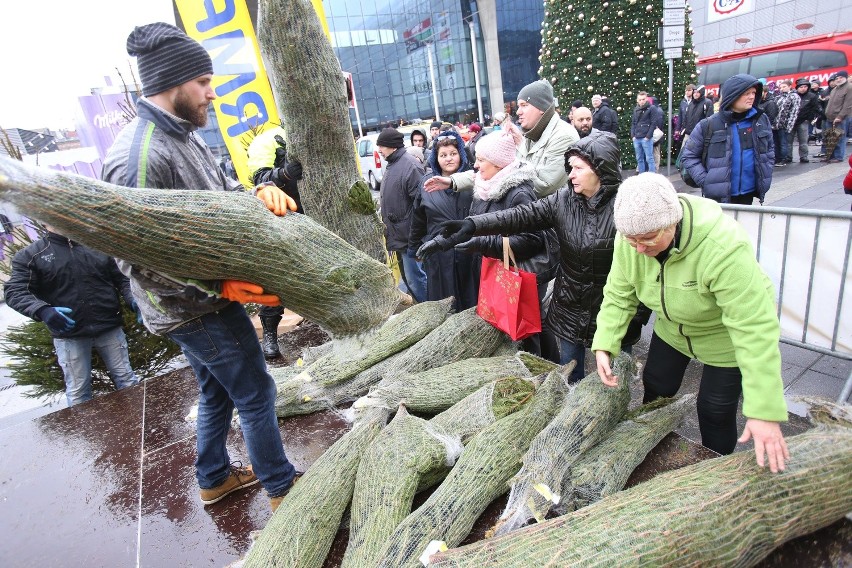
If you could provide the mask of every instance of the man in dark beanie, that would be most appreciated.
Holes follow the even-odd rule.
[[[415,199],[420,190],[420,182],[425,173],[423,165],[411,154],[404,149],[404,135],[392,127],[381,130],[376,142],[377,149],[387,163],[380,189],[380,208],[384,225],[387,250],[397,258],[401,278],[415,301],[424,301],[426,297],[426,274],[413,251],[408,250],[409,235]]]
[[[255,329],[241,304],[249,302],[272,306],[280,304],[279,299],[254,284],[230,280],[200,281],[160,273],[119,260],[121,271],[130,278],[132,292],[147,329],[156,334],[165,334],[180,346],[195,374],[199,387],[196,475],[203,504],[213,504],[233,492],[260,482],[268,492],[273,511],[298,476],[283,449],[274,406],[276,388],[267,370]],[[210,150],[195,131],[207,122],[207,107],[216,96],[211,85],[213,64],[204,48],[170,23],[155,23],[134,28],[127,41],[128,54],[137,57],[144,96],[137,101],[137,115],[120,133],[104,161],[103,180],[120,186],[179,190],[242,191],[240,183],[224,176]],[[234,408],[238,410],[251,466],[235,468],[225,448]],[[296,209],[296,203],[279,188],[271,185],[256,187],[255,193],[276,216]]]
[[[540,80],[527,85],[519,91],[517,116],[523,135],[517,149],[517,158],[531,165],[534,173],[533,184],[536,195],[542,197],[551,194],[566,185],[568,177],[564,167],[564,153],[581,138],[572,124],[563,121],[556,112],[556,103],[552,87],[548,81]],[[453,188],[457,191],[472,190],[474,183],[473,170],[454,174],[450,176]],[[442,176],[436,176],[426,181],[424,187],[429,191],[443,190],[449,187]]]

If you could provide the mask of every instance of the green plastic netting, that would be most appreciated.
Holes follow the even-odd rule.
[[[608,387],[601,382],[596,372],[590,374],[580,381],[568,397],[564,406],[554,420],[536,436],[523,460],[523,466],[515,477],[506,508],[494,529],[494,535],[504,534],[523,526],[532,519],[543,521],[552,508],[560,503],[563,495],[571,495],[571,467],[582,453],[595,445],[606,436],[625,414],[630,400],[629,383],[636,378],[636,365],[628,354],[622,353],[613,362],[613,371],[619,378],[619,385],[615,388]]]
[[[633,471],[657,444],[680,423],[697,396],[693,394],[687,394],[677,399],[663,399],[641,406],[629,414],[629,418],[619,423],[600,443],[583,453],[572,467],[571,480],[571,495],[565,495],[557,510],[561,514],[584,507],[623,489]]]
[[[852,508],[852,429],[848,423],[844,426],[819,426],[813,430],[786,439],[791,457],[784,472],[774,474],[756,465],[754,453],[748,451],[705,461],[664,474],[569,514],[498,537],[432,556],[429,566],[437,568],[479,568],[485,566],[520,568],[535,566],[574,566],[586,568],[622,566],[700,566],[743,567],[754,566],[775,548],[792,539],[818,530],[844,517]]]
[[[419,303],[390,318],[376,332],[358,339],[358,345],[351,345],[346,348],[337,347],[307,366],[297,375],[298,379],[317,387],[327,388],[344,382],[392,355],[414,344],[443,322],[452,309],[452,297],[444,300]]]
[[[414,567],[419,565],[418,559],[432,540],[442,540],[450,547],[459,544],[469,533],[476,520],[492,501],[506,492],[508,481],[515,472],[532,439],[553,417],[562,405],[566,389],[564,377],[557,371],[553,371],[530,402],[519,411],[497,421],[472,438],[454,467],[444,481],[425,503],[403,520],[394,531],[383,550],[377,566],[384,568]]]
[[[388,267],[375,261],[305,215],[292,214],[277,218],[256,198],[242,192],[137,189],[121,187],[80,176],[28,165],[0,156],[0,198],[15,204],[22,213],[53,225],[62,234],[109,255],[177,277],[200,279],[237,279],[255,283],[281,298],[285,306],[313,321],[335,337],[353,336],[370,330],[385,322],[397,305],[400,297]]]
[[[271,370],[278,388],[276,411],[279,417],[311,413],[357,399],[367,393],[368,389],[386,377],[392,377],[402,373],[412,373],[470,358],[488,356],[509,340],[507,336],[480,318],[475,312],[475,307],[447,317],[445,321],[412,346],[374,365],[345,382],[329,387],[307,383],[296,378],[292,371],[282,370]]]
[[[403,403],[409,410],[420,413],[434,414],[447,409],[483,385],[503,377],[529,377],[533,375],[518,357],[504,357],[471,358],[416,373],[395,373],[383,379],[365,396],[355,401],[346,417],[356,421],[359,412],[374,406],[392,409]]]
[[[320,568],[325,561],[346,510],[351,501],[359,460],[385,424],[387,417],[387,411],[377,410],[371,420],[366,420],[348,432],[324,452],[288,493],[249,551],[243,564],[244,568],[257,567],[285,567]]]
[[[258,42],[286,133],[288,153],[303,164],[303,178],[299,185],[303,206],[307,214],[374,259],[385,262],[387,257],[383,242],[383,227],[377,213],[368,187],[359,174],[354,148],[347,95],[342,70],[311,2],[303,0],[259,0],[258,5]]]
[[[410,513],[415,493],[440,482],[446,475],[462,450],[462,442],[497,420],[517,411],[532,399],[535,388],[533,381],[511,377],[489,383],[459,402],[450,409],[428,421],[409,415],[402,405],[394,419],[373,442],[359,465],[351,511],[349,543],[343,561],[342,567],[374,566],[387,540],[397,526]]]

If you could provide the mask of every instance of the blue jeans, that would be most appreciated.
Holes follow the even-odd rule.
[[[107,368],[109,375],[118,390],[138,384],[139,380],[131,368],[126,337],[120,326],[95,337],[67,338],[54,338],[53,340],[59,364],[63,371],[66,388],[66,396],[69,407],[92,399],[92,348],[96,349]]]
[[[577,382],[585,377],[585,359],[586,349],[584,345],[571,342],[559,337],[560,347],[560,364],[563,365],[574,359],[577,363],[569,378],[569,382],[573,383]],[[628,354],[632,354],[633,345],[622,345],[622,351]]]
[[[586,347],[581,343],[576,343],[560,338],[559,337],[560,347],[560,364],[564,365],[572,360],[576,360],[576,365],[568,379],[571,384],[579,381],[585,377],[585,359]]]
[[[786,161],[788,150],[788,133],[784,130],[779,129],[777,130],[773,130],[773,139],[775,147],[775,164]]]
[[[832,159],[845,161],[846,157],[847,137],[847,129],[850,119],[848,118],[837,123],[834,127],[840,129],[841,135],[831,157]]]
[[[422,302],[426,301],[427,297],[426,291],[427,287],[427,278],[421,262],[417,261],[415,257],[406,251],[398,251],[397,258],[402,260],[401,270],[404,274],[408,290],[417,302]]]
[[[637,161],[637,169],[639,173],[647,172],[656,172],[655,162],[654,162],[653,139],[637,138],[633,138],[633,143]]]
[[[289,489],[296,471],[285,455],[274,407],[276,385],[267,370],[261,347],[254,328],[243,307],[236,303],[232,303],[223,309],[192,320],[166,334],[181,347],[195,374],[199,387],[196,476],[201,489],[211,489],[224,482],[230,474],[230,459],[226,447],[234,407],[238,409],[243,435],[254,472],[271,497],[281,495]]]

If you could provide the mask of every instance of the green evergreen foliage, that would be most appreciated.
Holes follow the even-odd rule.
[[[632,141],[629,134],[632,114],[638,92],[645,91],[658,99],[668,120],[668,66],[661,49],[657,49],[657,37],[663,14],[662,2],[647,0],[545,0],[539,73],[540,77],[551,82],[562,109],[567,110],[573,100],[580,99],[591,109],[591,95],[598,94],[608,97],[610,106],[619,116],[619,141],[624,169],[636,166]],[[673,106],[676,113],[686,85],[696,81],[698,53],[693,49],[692,38],[694,31],[690,26],[689,13],[691,9],[687,3],[685,46],[682,59],[674,59],[674,79]]]
[[[11,361],[8,366],[12,377],[18,385],[35,387],[26,396],[33,398],[46,398],[60,396],[65,390],[63,375],[56,356],[51,335],[43,322],[29,321],[21,325],[9,327],[4,338],[0,342],[0,348]],[[131,366],[141,380],[157,376],[180,351],[179,346],[166,337],[151,334],[136,319],[136,314],[129,307],[123,306],[124,329],[127,339]],[[0,263],[0,273],[5,281],[11,273],[11,259],[19,251],[33,242],[21,226],[13,230],[14,240],[2,242],[7,259]],[[92,366],[93,370],[92,389],[94,395],[114,390],[114,386],[107,373],[106,367],[97,352],[93,350]],[[37,230],[44,231],[43,227],[36,224]]]

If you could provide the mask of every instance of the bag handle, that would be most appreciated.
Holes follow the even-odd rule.
[[[513,266],[518,267],[512,250],[510,246],[509,237],[502,237],[503,251],[503,262],[505,270],[510,270],[510,261]]]

